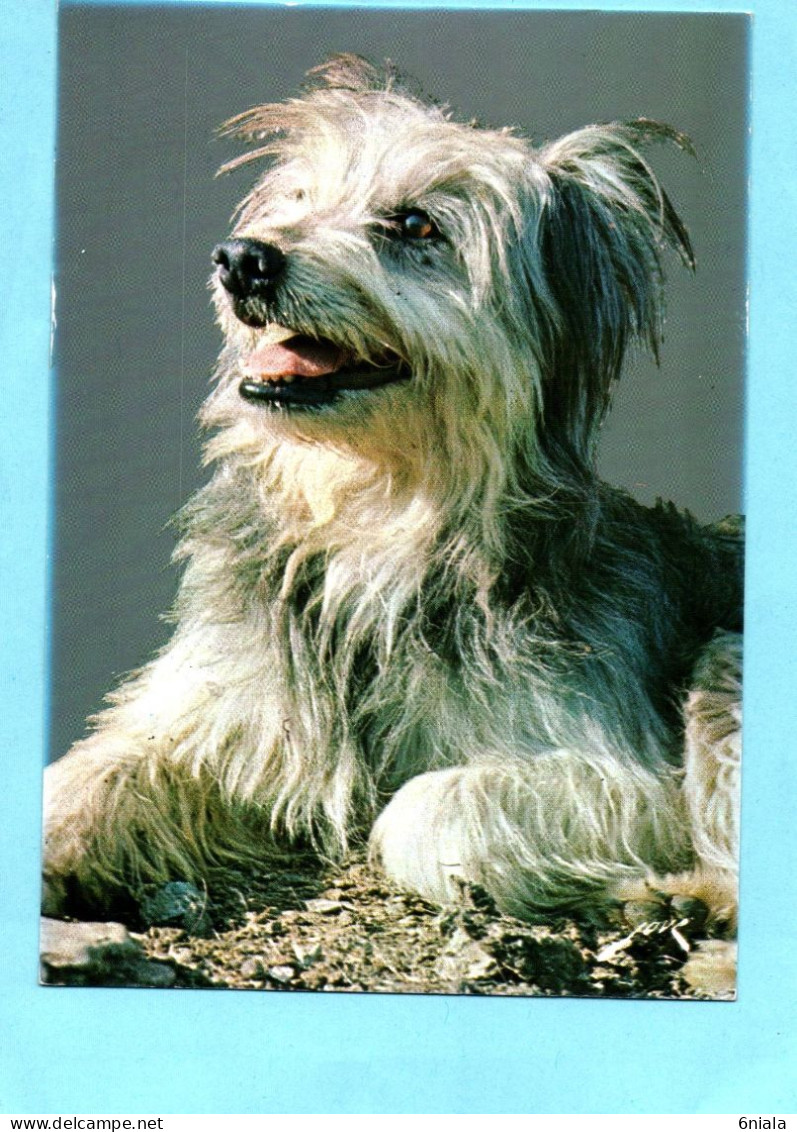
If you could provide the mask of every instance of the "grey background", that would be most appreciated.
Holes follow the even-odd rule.
[[[627,365],[603,439],[600,471],[647,503],[663,495],[707,520],[740,509],[745,302],[745,219],[748,20],[744,16],[225,8],[66,7],[60,14],[56,369],[57,384],[53,558],[51,756],[63,754],[110,687],[169,637],[161,619],[176,590],[176,572],[167,564],[175,536],[164,526],[203,478],[194,414],[205,395],[219,341],[206,288],[211,246],[227,233],[229,217],[254,177],[251,169],[214,181],[214,171],[238,149],[213,135],[221,121],[251,105],[295,93],[305,71],[336,49],[392,59],[459,112],[493,125],[515,125],[538,143],[590,122],[648,116],[669,122],[692,135],[700,160],[658,148],[650,158],[688,226],[699,258],[696,277],[670,263],[669,312],[660,370],[642,357]]]

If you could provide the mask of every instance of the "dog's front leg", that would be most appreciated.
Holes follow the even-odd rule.
[[[201,635],[182,632],[162,655],[114,695],[112,706],[96,719],[96,730],[45,772],[44,911],[51,915],[65,912],[71,901],[78,910],[106,911],[122,898],[136,900],[144,885],[173,879],[198,880],[205,863],[255,855],[268,835],[260,779],[279,739],[279,724],[267,680],[257,665],[244,681],[229,678],[235,657],[205,629]]]
[[[656,775],[618,760],[557,751],[520,760],[487,760],[476,764],[431,772],[408,781],[379,817],[372,835],[372,852],[395,882],[441,904],[456,901],[461,880],[483,885],[504,912],[526,918],[554,910],[580,909],[606,903],[619,879],[644,875],[654,868],[673,869],[690,860],[688,822],[675,775]]]

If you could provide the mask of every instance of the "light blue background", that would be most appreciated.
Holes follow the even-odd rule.
[[[27,1113],[311,1113],[780,1112],[797,1110],[795,1004],[797,919],[794,736],[797,732],[795,537],[797,461],[793,324],[797,311],[795,259],[797,11],[793,0],[756,0],[754,10],[751,262],[751,346],[749,359],[746,508],[750,520],[743,871],[744,891],[739,1002],[730,1004],[252,994],[39,988],[36,979],[40,769],[43,761],[50,402],[48,361],[55,92],[55,9],[49,0],[5,0],[0,31],[2,139],[2,303],[0,321],[5,403],[0,460],[2,586],[0,600],[4,703],[2,722],[7,780],[2,836],[2,1052],[0,1056],[0,1110]],[[745,6],[723,2],[594,2],[591,9],[740,12]],[[550,10],[578,10],[584,4],[548,0]]]

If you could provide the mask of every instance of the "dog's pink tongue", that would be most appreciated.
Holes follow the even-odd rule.
[[[262,379],[271,379],[287,376],[298,376],[308,378],[318,377],[336,372],[342,367],[346,358],[346,352],[331,342],[319,342],[297,337],[285,342],[266,344],[255,350],[246,361],[243,369],[247,374]]]

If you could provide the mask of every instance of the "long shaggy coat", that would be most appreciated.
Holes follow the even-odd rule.
[[[660,336],[662,255],[668,245],[689,265],[693,257],[685,230],[641,152],[648,142],[686,140],[652,121],[589,127],[538,149],[514,133],[465,125],[364,61],[343,55],[316,71],[301,98],[256,108],[228,126],[255,147],[241,159],[271,162],[241,206],[231,244],[221,245],[213,289],[225,341],[214,391],[202,411],[213,475],[182,515],[184,569],[171,643],[115,693],[88,737],[48,771],[45,908],[61,911],[70,892],[102,908],[152,882],[198,878],[212,862],[266,856],[298,839],[333,857],[364,838],[393,880],[442,902],[456,897],[459,878],[480,883],[507,910],[526,917],[606,903],[629,881],[682,870],[713,877],[725,912],[733,903],[737,842],[741,580],[740,540],[733,523],[705,528],[667,504],[648,510],[595,476],[595,439],[629,343],[638,338],[655,351]],[[277,376],[269,340],[276,326],[298,371]],[[241,249],[266,248],[258,279],[236,275]],[[309,342],[328,362],[320,385],[308,374]]]

